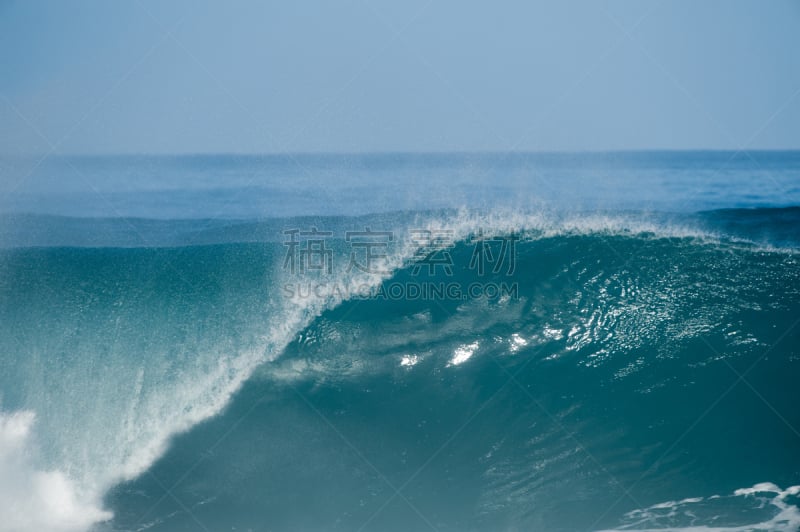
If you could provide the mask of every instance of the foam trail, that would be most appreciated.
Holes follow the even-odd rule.
[[[742,532],[768,530],[775,532],[795,532],[800,529],[800,507],[786,500],[800,496],[800,485],[792,486],[784,490],[773,483],[763,482],[748,488],[736,489],[732,495],[689,498],[678,501],[670,501],[656,504],[644,509],[633,510],[626,515],[626,520],[633,521],[616,529],[601,530],[597,532],[619,532],[623,531],[646,532],[662,531],[667,529],[683,532]],[[734,504],[734,509],[739,512],[746,508],[762,510],[767,507],[772,506],[773,514],[770,518],[750,524],[732,526],[686,525],[671,525],[676,520],[697,520],[696,514],[705,508],[717,506],[722,507],[730,503]]]

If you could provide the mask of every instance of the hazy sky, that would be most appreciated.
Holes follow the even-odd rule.
[[[0,0],[0,153],[56,153],[181,152],[584,150],[666,148],[800,148],[800,1],[788,1],[471,2],[442,0],[278,2],[53,2]]]

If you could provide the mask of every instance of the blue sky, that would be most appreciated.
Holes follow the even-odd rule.
[[[222,152],[530,151],[645,149],[776,149],[800,147],[800,1],[459,2],[442,0],[309,2],[56,2],[0,0],[0,153],[113,153]]]

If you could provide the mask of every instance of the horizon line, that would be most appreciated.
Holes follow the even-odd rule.
[[[208,156],[250,157],[313,156],[371,156],[416,155],[430,156],[445,155],[588,155],[615,154],[678,153],[763,153],[800,152],[800,147],[794,148],[753,148],[749,149],[719,148],[653,148],[613,149],[555,150],[425,150],[421,151],[407,150],[340,151],[266,151],[262,152],[250,151],[245,152],[223,151],[127,152],[85,152],[63,153],[32,152],[11,154],[7,153],[0,153],[0,158],[26,157],[60,158],[74,157],[78,158],[103,157],[185,157]]]

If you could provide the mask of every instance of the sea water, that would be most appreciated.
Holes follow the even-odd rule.
[[[3,160],[0,199],[0,530],[493,530],[798,530],[800,523],[800,152],[637,152],[580,154],[448,154],[63,157]]]

